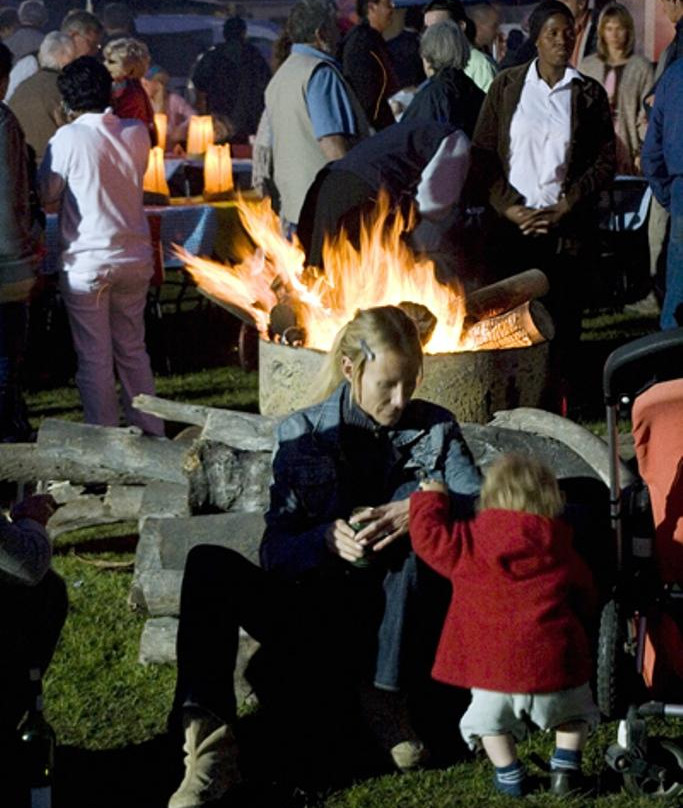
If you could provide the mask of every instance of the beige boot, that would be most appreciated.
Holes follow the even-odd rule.
[[[382,690],[364,682],[359,689],[360,705],[366,723],[380,745],[389,755],[395,767],[401,771],[408,771],[425,765],[429,758],[429,752],[417,735],[412,725],[405,696],[399,693]]]
[[[202,808],[219,799],[233,786],[241,781],[237,760],[238,750],[231,727],[210,713],[196,709],[186,710],[183,716],[183,724],[185,732],[185,742],[183,748],[185,755],[185,776],[177,791],[170,798],[167,808]]]
[[[429,761],[429,752],[421,740],[407,740],[398,743],[390,749],[390,755],[395,766],[400,772],[407,772],[423,766]]]

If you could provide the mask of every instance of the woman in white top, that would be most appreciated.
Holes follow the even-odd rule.
[[[562,371],[555,363],[556,383],[570,375],[567,360],[571,360],[578,343],[590,258],[587,252],[590,230],[594,225],[594,205],[598,192],[611,181],[614,171],[614,134],[606,93],[597,82],[578,73],[569,63],[574,45],[574,20],[567,6],[557,0],[545,0],[536,7],[530,18],[530,36],[537,46],[538,57],[531,62],[503,71],[494,81],[485,100],[472,140],[471,189],[487,191],[487,200],[499,216],[489,240],[490,259],[501,277],[536,266],[548,275],[551,290],[544,300],[556,324],[556,336],[552,346],[556,360],[563,356]],[[553,398],[547,404],[557,407],[558,401]]]
[[[126,422],[140,427],[147,435],[164,435],[163,421],[132,408],[132,398],[139,393],[154,394],[154,382],[145,343],[144,312],[152,267],[152,247],[142,199],[142,181],[149,153],[149,139],[145,125],[139,120],[117,118],[110,106],[112,79],[105,66],[92,57],[81,57],[65,67],[57,81],[71,122],[59,129],[51,139],[38,176],[44,205],[58,207],[63,250],[60,286],[67,310],[79,366],[75,378],[81,395],[86,422],[106,426],[119,426],[118,400],[114,368],[119,379]]]

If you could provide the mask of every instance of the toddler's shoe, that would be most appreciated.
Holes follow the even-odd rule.
[[[550,775],[550,780],[549,793],[556,796],[589,796],[593,794],[595,790],[594,785],[590,778],[586,777],[579,770],[551,770]]]

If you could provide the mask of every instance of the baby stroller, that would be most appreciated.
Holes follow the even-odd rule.
[[[610,767],[624,775],[624,784],[630,793],[671,797],[683,793],[683,748],[669,738],[647,738],[647,717],[683,717],[683,703],[666,703],[669,698],[680,702],[683,695],[683,327],[638,339],[612,352],[605,363],[603,378],[610,460],[611,521],[616,545],[616,575],[611,597],[602,611],[598,642],[597,699],[601,712],[610,718],[627,717],[620,722],[617,744],[610,747],[606,756]],[[629,402],[639,479],[622,492],[619,477],[618,423],[624,405]]]

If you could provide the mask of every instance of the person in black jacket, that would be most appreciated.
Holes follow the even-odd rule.
[[[222,115],[227,119],[230,142],[247,143],[250,135],[255,134],[264,106],[264,91],[271,77],[270,68],[257,48],[246,40],[247,24],[241,17],[228,17],[225,22],[223,32],[225,41],[211,48],[200,56],[193,69],[192,82],[197,93],[196,107],[200,114]]]
[[[387,99],[399,89],[399,83],[396,77],[389,53],[382,35],[392,21],[394,7],[392,0],[358,0],[356,9],[361,22],[349,31],[341,44],[339,58],[342,63],[343,74],[355,93],[371,126],[378,131],[395,122]]]
[[[307,265],[323,268],[323,248],[325,239],[345,230],[347,240],[360,250],[360,235],[364,222],[373,220],[382,191],[388,196],[392,212],[402,212],[406,221],[409,206],[415,203],[421,219],[410,235],[412,248],[436,260],[436,254],[447,253],[453,256],[457,251],[457,236],[452,231],[456,231],[458,202],[469,164],[469,141],[462,131],[449,123],[419,120],[399,123],[359,143],[343,158],[328,164],[317,175],[306,196],[301,213],[297,234],[305,251]],[[437,278],[446,281],[458,270],[453,266],[441,267],[437,260]]]
[[[445,21],[431,26],[423,32],[420,42],[420,52],[428,79],[418,90],[414,98],[403,114],[402,121],[435,121],[451,124],[461,129],[471,138],[485,95],[463,71],[470,54],[470,46],[462,30],[455,22]]]

